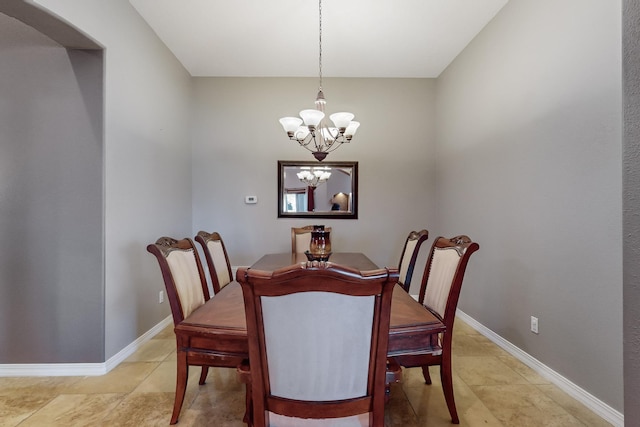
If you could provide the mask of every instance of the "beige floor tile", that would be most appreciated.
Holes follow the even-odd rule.
[[[569,413],[579,420],[588,427],[607,427],[612,425],[606,421],[589,409],[556,386],[552,384],[548,384],[546,385],[537,385],[538,389],[542,391],[547,396],[554,400],[557,404],[561,406]]]
[[[549,384],[551,383],[519,360],[512,356],[500,356],[499,359],[501,361],[524,378],[531,384]]]
[[[542,426],[549,427],[583,427],[583,424],[542,392],[534,385],[520,384],[516,385],[510,384],[507,385],[471,386],[473,391],[496,418],[506,426],[531,427],[538,427]]]
[[[418,418],[418,426],[451,426],[451,417],[447,408],[442,390],[439,386],[429,385],[424,384],[417,387],[404,387],[405,393],[411,406],[415,412]],[[459,412],[461,409],[460,402],[456,401]]]
[[[454,324],[453,333],[454,338],[460,335],[481,335],[478,331],[474,329],[461,319],[456,317]]]
[[[447,407],[440,381],[439,372],[439,367],[430,367],[432,385],[424,384],[421,368],[406,369],[402,372],[408,374],[403,378],[408,378],[408,382],[403,383],[403,388],[411,405],[418,415],[421,425],[451,425],[451,416]],[[454,374],[453,378],[454,386],[454,397],[459,418],[464,425],[500,426],[500,424],[482,404],[467,384]]]
[[[248,425],[242,421],[242,416],[237,414],[232,415],[220,414],[220,412],[212,413],[209,411],[203,411],[191,409],[182,412],[178,426],[181,427],[200,427],[205,426],[228,427],[245,427]]]
[[[466,356],[498,356],[509,357],[510,355],[504,350],[496,345],[484,336],[476,333],[477,334],[463,334],[455,335],[452,346],[452,355],[457,357]]]
[[[528,382],[524,377],[511,368],[498,357],[457,357],[452,361],[454,374],[458,376],[468,385],[489,385],[512,384],[527,384]]]
[[[85,395],[81,394],[73,395],[64,394],[57,397],[31,416],[21,423],[19,427],[40,427],[44,426],[51,427],[65,427],[69,426],[80,427],[92,427],[100,424],[101,420],[127,395],[123,394],[95,394]]]
[[[211,384],[215,390],[224,391],[244,391],[244,385],[238,381],[237,372],[235,368],[219,368],[211,367],[209,371],[206,381],[207,384]]]
[[[385,427],[419,427],[418,419],[416,414],[409,402],[404,392],[402,384],[398,383],[399,384],[392,384],[391,387],[390,399],[385,406]]]
[[[175,400],[176,376],[176,368],[175,363],[169,362],[163,362],[146,378],[140,384],[132,393],[170,393]],[[202,389],[210,386],[209,384],[199,385],[198,381],[200,376],[201,368],[192,366],[189,370],[189,377],[187,383],[187,387],[183,403],[181,412],[190,407],[197,395]],[[171,409],[174,403],[172,401]]]
[[[159,362],[165,360],[168,356],[176,351],[176,344],[175,339],[152,339],[143,344],[139,349],[125,360],[125,362],[140,362],[144,361],[153,362]]]
[[[132,393],[120,402],[108,416],[104,418],[100,426],[107,427],[117,426],[120,427],[153,427],[158,426],[168,427],[173,407],[174,393]]]
[[[0,377],[0,396],[5,395],[28,394],[44,394],[55,395],[63,393],[79,381],[83,377]]]
[[[461,425],[471,427],[478,427],[482,426],[487,427],[508,427],[502,424],[484,404],[481,400],[477,400],[468,407],[464,408],[458,410]]]
[[[26,419],[55,398],[55,395],[31,394],[24,394],[6,395],[0,396],[0,427],[11,427],[16,426]]]
[[[216,419],[217,425],[235,425],[238,421],[242,421],[245,411],[245,394],[244,385],[238,383],[234,385],[228,384],[221,388],[218,388],[211,384],[206,388],[202,388],[188,409],[198,411],[198,418],[211,419]]]
[[[78,393],[82,394],[101,393],[128,393],[134,390],[152,371],[158,367],[159,363],[153,362],[123,362],[106,375],[90,377],[84,377],[66,389],[68,393]]]
[[[173,361],[174,363],[177,362],[177,352],[175,346],[172,352],[168,355],[164,361]]]
[[[163,330],[153,337],[153,339],[171,339],[175,342],[175,337],[174,326],[172,322],[170,325],[166,326]]]
[[[134,392],[175,392],[177,369],[175,362],[161,362],[147,377],[142,380],[139,385],[135,388]],[[188,389],[198,384],[201,368],[193,366],[189,368],[189,376],[187,384]]]
[[[53,400],[61,393],[65,391],[79,380],[79,377],[4,377],[0,379],[0,427],[16,426]]]

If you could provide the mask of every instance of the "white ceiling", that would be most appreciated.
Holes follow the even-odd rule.
[[[318,77],[319,34],[318,29],[318,1],[309,0],[129,0],[134,7],[193,76],[300,77]],[[322,4],[322,71],[324,77],[437,77],[509,0],[324,0]]]

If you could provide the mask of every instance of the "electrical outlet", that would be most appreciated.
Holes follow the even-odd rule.
[[[538,334],[538,318],[533,316],[531,316],[531,332]]]
[[[164,291],[161,290],[159,293],[159,296],[158,303],[161,304],[164,302]]]

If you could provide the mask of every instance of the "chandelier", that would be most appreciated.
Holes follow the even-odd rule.
[[[297,172],[297,178],[304,183],[309,187],[315,188],[319,185],[325,182],[329,179],[331,175],[330,168],[326,167],[327,168],[302,168],[301,172]]]
[[[326,102],[322,89],[322,0],[319,0],[319,90],[315,102],[315,109],[302,110],[299,114],[301,118],[295,117],[284,117],[279,120],[290,140],[295,140],[302,147],[312,152],[313,156],[319,161],[325,159],[328,153],[338,148],[341,144],[350,142],[360,123],[353,120],[354,114],[347,112],[334,113],[329,116],[334,126],[328,126],[326,120],[324,111]]]

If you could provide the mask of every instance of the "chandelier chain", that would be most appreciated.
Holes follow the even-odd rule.
[[[319,87],[321,91],[322,89],[322,2],[323,1],[319,0]]]

